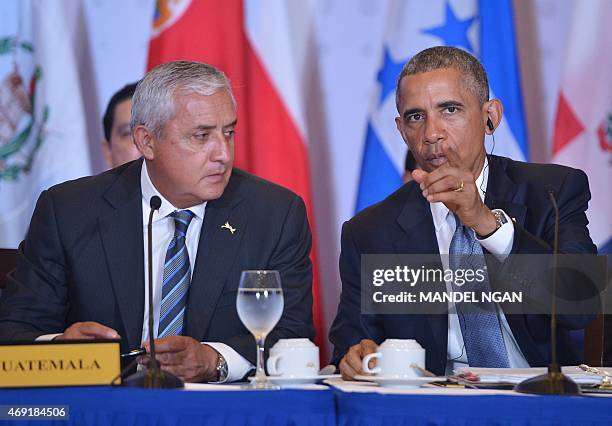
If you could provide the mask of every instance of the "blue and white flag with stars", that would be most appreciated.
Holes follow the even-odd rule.
[[[523,112],[511,0],[429,0],[425,6],[422,1],[392,0],[389,5],[382,61],[377,77],[366,134],[356,207],[356,212],[383,199],[402,185],[406,147],[396,128],[394,119],[397,115],[395,103],[395,88],[397,78],[403,66],[413,55],[426,48],[438,45],[446,45],[462,48],[480,59],[488,73],[491,96],[499,98],[504,106],[504,118],[495,133],[496,144],[487,136],[487,151],[519,160],[528,160],[528,150]]]

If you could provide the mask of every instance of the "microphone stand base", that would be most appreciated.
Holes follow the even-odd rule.
[[[121,386],[127,387],[153,389],[171,389],[184,388],[184,384],[182,380],[175,376],[167,372],[165,372],[160,369],[150,368],[146,370],[138,371],[124,379]]]
[[[514,391],[522,393],[542,395],[581,395],[582,393],[579,386],[569,377],[560,372],[550,371],[548,373],[527,379],[518,384],[514,387]]]

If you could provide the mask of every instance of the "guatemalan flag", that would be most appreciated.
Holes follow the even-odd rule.
[[[382,60],[373,92],[370,118],[367,126],[356,207],[357,212],[368,206],[381,200],[401,186],[406,147],[395,126],[394,119],[397,115],[395,103],[395,88],[397,78],[403,66],[413,55],[426,48],[438,45],[447,45],[461,48],[471,53],[481,60],[488,74],[491,96],[499,98],[504,105],[504,118],[495,133],[495,147],[487,136],[487,152],[501,155],[524,161],[529,159],[521,95],[511,0],[429,0],[425,5],[422,1],[392,0],[389,6]]]
[[[16,248],[25,236],[38,198],[41,192],[53,185],[91,173],[83,97],[81,91],[75,45],[71,32],[76,34],[82,10],[79,2],[28,0],[11,0],[1,2],[2,12],[0,19],[0,207],[0,248]]]
[[[231,80],[238,107],[238,123],[235,148],[235,160],[236,166],[288,188],[300,195],[305,201],[313,235],[311,258],[313,262],[313,314],[317,337],[316,342],[325,354],[325,337],[322,332],[319,311],[319,284],[314,220],[310,181],[310,171],[303,101],[300,95],[300,52],[305,52],[304,46],[309,37],[308,2],[275,2],[272,7],[268,2],[255,0],[157,0],[153,33],[149,51],[148,68],[173,60],[193,60],[209,63],[223,70]],[[290,17],[299,16],[303,25],[292,25]]]

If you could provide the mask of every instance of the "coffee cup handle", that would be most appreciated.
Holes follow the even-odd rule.
[[[376,353],[372,353],[365,356],[362,361],[362,368],[365,373],[372,374],[379,374],[381,371],[380,365],[372,369],[370,369],[368,365],[370,360],[374,358],[381,358],[383,353],[377,352]]]
[[[266,365],[267,365],[268,374],[273,375],[279,375],[283,374],[278,370],[278,362],[280,361],[281,357],[280,355],[273,355],[268,358]]]

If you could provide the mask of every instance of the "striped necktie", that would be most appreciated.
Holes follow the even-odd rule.
[[[476,306],[472,306],[468,303],[457,303],[456,306],[468,360],[469,366],[474,367],[509,367],[509,361],[496,308],[492,302],[481,302]],[[481,269],[485,271],[485,278],[482,282],[475,281],[467,282],[460,287],[460,291],[466,292],[473,291],[480,297],[481,293],[491,291],[488,275],[486,271],[486,265],[481,245],[476,239],[473,231],[462,224],[455,215],[456,229],[451,241],[449,252],[449,267],[455,271],[459,269],[472,270]]]
[[[170,214],[174,219],[175,232],[166,252],[163,274],[162,297],[158,330],[158,337],[182,334],[185,310],[191,275],[189,256],[186,245],[186,235],[188,227],[195,214],[188,210],[177,210]]]

